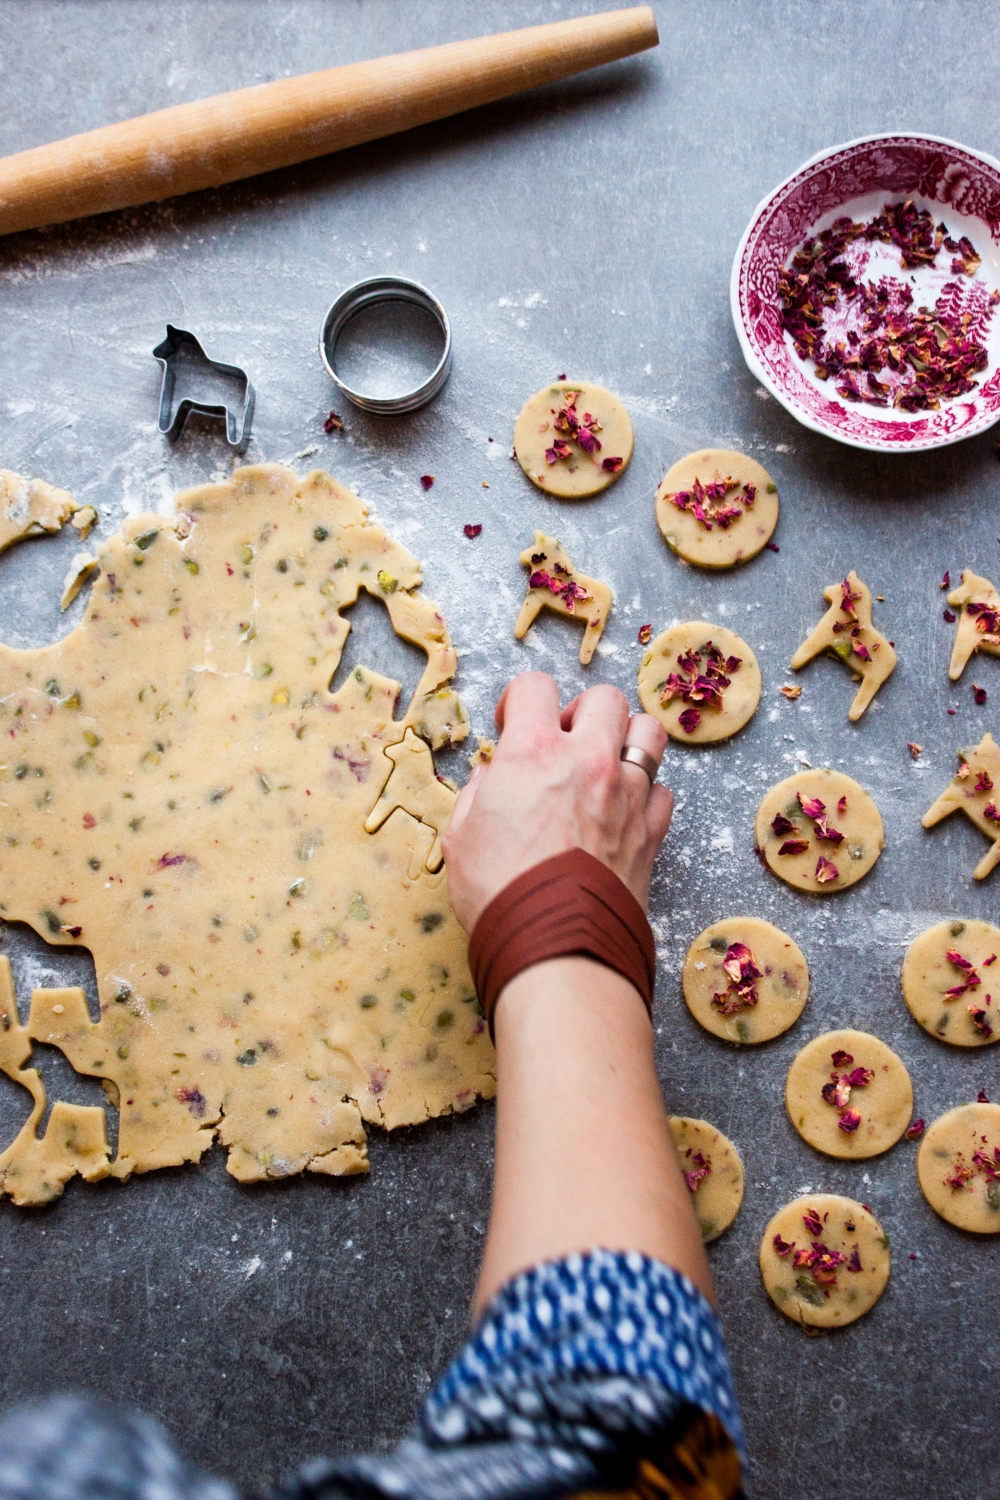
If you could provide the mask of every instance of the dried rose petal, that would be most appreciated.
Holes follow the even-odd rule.
[[[980,771],[974,789],[975,792],[988,792],[993,790],[993,782],[989,775],[986,771]]]
[[[904,1132],[905,1138],[912,1141],[920,1139],[924,1132],[925,1126],[925,1122],[923,1118],[914,1119]]]
[[[838,1121],[838,1129],[849,1134],[854,1133],[858,1128],[861,1122],[861,1115],[859,1111],[852,1108],[848,1108],[841,1115]]]
[[[806,839],[797,838],[785,840],[777,851],[779,856],[784,855],[795,855],[803,853],[807,851],[809,847],[809,841]]]
[[[700,1151],[695,1153],[691,1158],[693,1169],[683,1173],[689,1192],[694,1196],[702,1182],[712,1173],[711,1157],[706,1157]]]
[[[811,1207],[803,1216],[803,1223],[808,1233],[812,1236],[819,1236],[822,1232],[822,1222],[816,1210]]]
[[[819,798],[803,798],[800,791],[796,797],[806,816],[813,820],[824,817],[826,810],[825,805]]]
[[[651,638],[652,628],[651,623],[645,623],[639,627],[637,638],[639,643],[644,645],[648,644]]]
[[[617,473],[622,469],[624,462],[623,458],[618,456],[610,456],[603,458],[601,466],[603,470],[612,473]]]
[[[815,880],[821,884],[831,882],[839,877],[839,871],[835,864],[823,856],[819,856],[815,871]]]
[[[972,1002],[967,1008],[974,1025],[983,1037],[989,1037],[993,1032],[993,1028],[988,1019],[984,1009]]]
[[[957,617],[950,609],[946,608],[942,611],[943,620],[947,623],[954,623]]]
[[[963,1189],[965,1185],[974,1175],[973,1169],[964,1163],[963,1154],[959,1152],[953,1165],[952,1173],[943,1180],[945,1184],[951,1188],[953,1192]]]
[[[435,476],[430,474],[427,474],[420,476],[420,483],[424,491],[429,491],[434,484]]]
[[[851,646],[852,652],[862,660],[871,663],[872,657],[866,645],[858,639],[852,639]]]
[[[783,815],[779,813],[773,819],[771,825],[772,830],[776,836],[782,836],[796,831],[796,826],[793,822]]]
[[[795,1247],[795,1242],[787,1242],[781,1237],[780,1233],[776,1233],[773,1237],[772,1244],[776,1254],[781,1258],[786,1258]]]
[[[987,702],[987,690],[979,685],[972,683],[972,689],[975,703],[980,706]]]
[[[692,733],[697,727],[701,719],[701,715],[698,709],[691,707],[684,709],[679,716],[678,721],[682,729],[688,734]]]
[[[870,1085],[873,1080],[875,1075],[873,1070],[859,1066],[851,1071],[845,1078],[846,1083],[852,1087],[866,1087]]]
[[[859,1244],[855,1243],[851,1254],[847,1261],[846,1268],[847,1272],[857,1273],[862,1271],[863,1269],[860,1257]]]
[[[977,1096],[977,1102],[982,1103],[990,1103],[989,1097],[984,1089],[979,1089]]]
[[[850,1095],[850,1085],[847,1079],[834,1074],[830,1082],[824,1085],[821,1090],[822,1099],[829,1105],[839,1109],[845,1109],[849,1103]]]
[[[942,580],[939,586],[942,591],[950,589],[951,585],[950,574],[950,570],[945,570]]]
[[[469,539],[474,539],[480,535],[483,528],[481,523],[475,524],[465,524],[463,528],[464,535]]]
[[[922,752],[923,748],[922,746],[913,742],[908,742],[907,746],[912,760],[916,761]]]
[[[327,416],[323,423],[323,430],[329,434],[342,432],[344,427],[342,418],[335,412],[331,410]]]
[[[791,701],[797,700],[800,696],[802,692],[802,688],[801,684],[792,685],[786,684],[781,687],[781,694]]]
[[[984,817],[993,822],[1000,823],[1000,815],[995,804],[992,800],[982,810]]]
[[[845,794],[838,799],[837,809],[838,813],[842,815],[846,813],[847,809],[847,798]]]
[[[848,1066],[853,1063],[854,1059],[852,1054],[843,1049],[837,1049],[831,1056],[832,1063],[835,1067],[840,1068]]]

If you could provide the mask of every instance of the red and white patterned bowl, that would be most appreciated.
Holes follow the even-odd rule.
[[[947,445],[986,430],[1000,419],[1000,307],[985,336],[989,362],[972,393],[942,402],[940,410],[909,413],[852,402],[838,395],[833,380],[818,381],[809,362],[800,360],[781,324],[778,280],[779,272],[803,241],[845,214],[856,220],[871,218],[889,199],[910,198],[946,222],[955,237],[968,236],[981,258],[979,273],[989,291],[1000,287],[1000,161],[936,135],[883,134],[860,138],[814,156],[759,203],[739,244],[731,275],[731,307],[737,334],[748,366],[757,379],[805,426],[857,448],[889,452],[910,452]]]

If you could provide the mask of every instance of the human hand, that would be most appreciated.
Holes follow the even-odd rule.
[[[645,713],[630,717],[626,697],[610,684],[593,686],[560,711],[558,689],[553,679],[543,673],[525,673],[510,681],[496,708],[496,722],[502,736],[491,761],[477,768],[458,798],[443,843],[451,903],[460,922],[470,934],[483,909],[513,878],[546,859],[578,846],[610,866],[645,908],[654,858],[670,825],[674,799],[669,789],[651,782],[643,768],[619,759],[624,743],[641,747],[659,764],[668,738],[659,722]]]

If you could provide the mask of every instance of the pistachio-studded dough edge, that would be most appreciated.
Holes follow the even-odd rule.
[[[938,923],[919,934],[908,950],[903,962],[901,982],[905,1004],[919,1025],[938,1040],[959,1047],[985,1047],[1000,1040],[1000,927],[975,919],[953,919]],[[949,950],[971,965],[971,971],[947,958]],[[947,990],[962,991],[949,998]]]
[[[740,452],[708,448],[694,452],[677,461],[667,472],[656,493],[656,518],[660,531],[671,550],[692,565],[715,570],[727,569],[749,560],[763,549],[773,534],[778,520],[779,506],[777,487],[770,475],[756,460]],[[696,479],[704,485],[717,478],[731,478],[738,486],[753,485],[756,491],[752,506],[743,507],[738,491],[731,500],[743,513],[723,527],[713,520],[710,528],[688,509],[681,509],[670,499],[673,495],[690,491]]]
[[[810,977],[807,961],[796,943],[776,926],[759,918],[738,916],[712,924],[693,941],[686,955],[682,971],[683,997],[693,1017],[703,1028],[719,1038],[742,1045],[754,1045],[771,1040],[791,1027],[801,1014],[808,998]],[[723,995],[723,1005],[738,1002],[737,988],[723,967],[726,951],[732,943],[742,943],[750,949],[755,967],[761,971],[761,977],[754,982],[758,1002],[727,1014],[712,1002],[715,994]]]
[[[873,867],[884,846],[884,829],[880,813],[871,795],[847,774],[829,769],[808,769],[777,783],[761,800],[755,820],[755,843],[770,870],[792,887],[814,894],[831,895],[856,883]],[[839,845],[818,837],[816,822],[805,814],[797,798],[800,793],[805,800],[817,798],[825,804],[828,829],[845,835]],[[803,852],[779,853],[785,841],[805,840],[807,847]],[[779,815],[794,825],[791,831],[775,832],[772,820]],[[832,865],[837,874],[827,880],[828,871],[820,859]],[[837,803],[846,796],[846,810],[840,813]]]
[[[1000,1104],[975,1102],[951,1110],[935,1120],[925,1133],[917,1155],[916,1167],[919,1186],[930,1207],[942,1218],[956,1227],[976,1234],[994,1234],[1000,1232]]]
[[[806,1332],[844,1327],[869,1312],[885,1289],[892,1268],[888,1236],[870,1210],[848,1197],[822,1193],[805,1195],[790,1202],[774,1215],[764,1233],[758,1253],[764,1287],[776,1307]],[[835,1285],[819,1285],[808,1266],[794,1266],[795,1249],[811,1254],[816,1243],[846,1257],[836,1269]],[[816,1212],[822,1226],[818,1240],[806,1226],[804,1217]],[[856,1247],[861,1270],[850,1271],[846,1267]],[[779,1256],[774,1242],[776,1234],[789,1249]]]
[[[670,1122],[682,1170],[690,1188],[694,1182],[693,1205],[704,1243],[715,1241],[732,1223],[741,1207],[744,1190],[744,1169],[738,1152],[732,1142],[720,1131],[704,1120],[685,1117],[671,1117]],[[707,1176],[701,1176],[708,1166]]]
[[[691,621],[670,626],[652,641],[641,660],[637,679],[638,694],[644,710],[659,720],[672,739],[683,745],[705,745],[730,738],[746,725],[759,705],[762,687],[760,669],[753,651],[745,641],[727,628],[701,621]],[[707,644],[714,645],[726,658],[739,657],[740,665],[730,676],[730,685],[722,691],[722,708],[687,702],[680,695],[663,704],[661,700],[663,688],[670,673],[681,674],[677,657],[693,650],[702,653],[700,671],[704,671],[707,659],[703,651]],[[698,723],[689,731],[682,726],[681,716],[690,710],[698,713]]]
[[[634,437],[630,416],[621,401],[605,388],[590,382],[560,379],[544,387],[525,403],[515,425],[514,450],[523,472],[540,489],[558,498],[583,499],[597,494],[615,482],[627,468],[633,453]],[[589,453],[575,438],[554,426],[559,412],[575,392],[578,396],[574,407],[577,418],[595,417],[600,425],[593,432],[601,448]],[[568,455],[549,462],[545,455],[557,441],[564,444]]]
[[[793,1059],[786,1078],[785,1103],[790,1120],[801,1137],[815,1149],[840,1160],[866,1159],[886,1152],[901,1138],[911,1119],[913,1100],[911,1080],[902,1059],[879,1038],[857,1030],[844,1028],[822,1034],[808,1042]],[[834,1085],[856,1069],[870,1070],[874,1075],[868,1085],[843,1086],[848,1093],[841,1108],[822,1097],[823,1086]],[[844,1052],[851,1058],[834,1066],[833,1053]],[[841,1129],[841,1120],[853,1124],[856,1113],[861,1119],[852,1130]]]

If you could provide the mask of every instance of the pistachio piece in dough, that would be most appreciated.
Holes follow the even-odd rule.
[[[672,625],[652,642],[642,658],[638,673],[638,694],[645,711],[658,719],[671,737],[683,744],[705,744],[727,739],[743,727],[756,712],[761,692],[761,675],[754,653],[744,640],[728,629],[699,621]]]
[[[534,545],[520,554],[520,562],[529,569],[528,590],[514,629],[515,638],[521,640],[544,607],[585,623],[585,630],[579,653],[580,662],[586,666],[591,660],[612,607],[613,597],[608,585],[578,573],[558,540],[536,531]]]
[[[712,924],[695,939],[687,953],[682,972],[683,996],[692,1015],[706,1030],[723,1039],[747,1045],[765,1042],[786,1031],[799,1017],[808,997],[810,976],[806,960],[794,940],[771,923],[754,917],[736,917]]]
[[[848,712],[849,719],[854,722],[861,717],[881,686],[889,678],[897,663],[897,657],[892,645],[872,624],[872,593],[852,569],[842,583],[829,585],[823,592],[830,608],[792,657],[790,666],[797,671],[824,651],[829,651],[848,666],[861,683]]]
[[[947,920],[925,930],[912,943],[904,960],[901,979],[904,998],[912,1015],[927,1032],[941,1040],[960,1047],[986,1046],[1000,1040],[1000,929],[982,920]]]
[[[881,1154],[897,1142],[910,1122],[913,1099],[910,1078],[901,1058],[877,1037],[854,1029],[838,1029],[815,1038],[800,1050],[790,1066],[786,1081],[785,1104],[792,1124],[807,1143],[828,1155],[843,1159],[863,1159]]]
[[[961,1229],[975,1233],[987,1234],[1000,1232],[1000,1104],[977,1102],[953,1109],[935,1120],[924,1135],[917,1157],[917,1175],[920,1188],[930,1207],[943,1219]]]
[[[744,1170],[737,1150],[729,1139],[704,1120],[672,1116],[670,1123],[686,1183],[694,1201],[694,1208],[703,1240],[708,1243],[718,1238],[734,1220],[742,1203],[744,1187]]]
[[[989,580],[964,569],[960,586],[948,593],[948,602],[958,613],[955,636],[949,670],[949,679],[959,679],[971,656],[977,651],[1000,656],[1000,595]]]
[[[960,767],[953,780],[920,820],[925,828],[930,828],[957,810],[963,811],[975,825],[993,841],[991,848],[978,863],[973,872],[974,878],[980,880],[988,876],[1000,861],[1000,748],[987,732],[978,746],[959,751]]]
[[[819,894],[832,894],[854,884],[872,868],[885,844],[882,819],[870,794],[848,775],[828,769],[808,769],[787,778],[771,789],[760,802],[755,821],[756,846],[771,871],[797,889]]]
[[[888,1236],[870,1211],[852,1199],[834,1194],[811,1194],[792,1201],[771,1218],[760,1245],[759,1262],[765,1289],[777,1307],[806,1331],[845,1326],[866,1314],[880,1297],[888,1281],[891,1265]]]
[[[629,464],[633,449],[633,429],[627,410],[613,394],[602,387],[587,382],[559,380],[543,388],[526,402],[516,422],[513,449],[524,472],[539,488],[559,498],[585,498],[598,493],[614,482]]]
[[[753,459],[736,451],[705,449],[689,454],[671,467],[656,492],[656,519],[667,546],[687,562],[709,569],[726,569],[751,559],[768,543],[777,523],[779,507],[777,488],[767,471]]]

